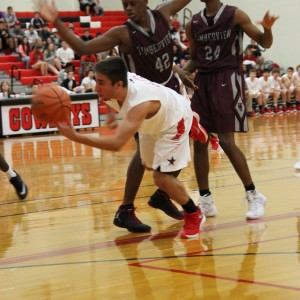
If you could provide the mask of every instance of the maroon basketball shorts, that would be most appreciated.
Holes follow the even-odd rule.
[[[248,131],[248,126],[246,114],[245,95],[245,85],[242,73],[237,69],[222,69],[213,73],[202,73],[198,72],[195,79],[195,83],[198,87],[191,100],[191,104],[192,110],[198,113],[201,119],[201,125],[209,132],[219,133],[234,132],[244,132]]]

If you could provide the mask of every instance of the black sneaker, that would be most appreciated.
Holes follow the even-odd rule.
[[[145,224],[144,224],[136,217],[135,212],[135,208],[127,208],[123,209],[119,207],[119,208],[115,215],[113,224],[118,227],[125,228],[130,232],[141,233],[145,232],[149,232],[151,231],[151,227]]]
[[[184,217],[183,212],[179,211],[175,205],[173,203],[167,194],[163,193],[158,190],[150,197],[150,199],[148,202],[149,205],[154,208],[162,210],[164,213],[173,218],[179,220],[183,220]]]
[[[28,189],[26,185],[22,180],[19,174],[15,171],[13,172],[16,172],[17,176],[11,178],[10,181],[10,182],[14,187],[19,198],[20,199],[22,200],[26,198],[28,191]]]

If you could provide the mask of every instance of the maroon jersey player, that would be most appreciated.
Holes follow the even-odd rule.
[[[185,28],[190,45],[191,60],[180,74],[187,85],[189,81],[189,73],[197,70],[197,74],[192,85],[196,89],[192,99],[192,109],[201,114],[201,123],[207,130],[218,134],[221,146],[228,157],[246,189],[246,199],[249,204],[249,209],[246,215],[247,220],[263,217],[266,198],[256,190],[244,155],[235,143],[234,132],[244,132],[248,130],[246,116],[246,111],[244,89],[245,91],[244,81],[241,70],[243,32],[256,41],[265,48],[269,48],[273,41],[271,29],[277,17],[272,17],[267,12],[260,23],[263,27],[263,32],[253,24],[247,14],[238,8],[221,3],[220,0],[201,0],[205,5],[205,9],[194,15]],[[194,163],[200,195],[199,204],[206,216],[215,216],[217,211],[210,192],[208,176],[209,170],[209,163],[207,149],[207,145],[194,142]]]

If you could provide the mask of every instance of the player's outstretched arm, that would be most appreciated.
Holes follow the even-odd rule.
[[[257,23],[263,26],[264,31],[263,32],[254,24],[252,22],[248,15],[246,13],[239,9],[237,9],[235,15],[235,19],[234,21],[236,25],[240,26],[243,30],[250,38],[254,40],[260,45],[265,48],[270,48],[273,42],[272,28],[274,24],[279,17],[277,16],[271,16],[268,11],[264,17],[262,21],[258,21]]]
[[[156,9],[160,11],[165,17],[168,21],[170,17],[170,16],[174,15],[182,9],[192,1],[190,0],[171,0],[173,1],[168,1],[164,2],[156,7]]]
[[[147,101],[131,109],[127,115],[127,118],[124,118],[118,127],[116,131],[115,135],[111,136],[91,137],[90,135],[78,133],[75,129],[72,124],[60,123],[55,124],[59,130],[61,134],[75,142],[81,143],[89,146],[105,150],[115,151],[119,151],[124,144],[136,133],[149,112],[151,112],[153,105],[151,107],[151,101]]]

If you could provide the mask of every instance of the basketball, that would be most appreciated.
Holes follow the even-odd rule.
[[[32,99],[32,112],[34,116],[42,122],[53,123],[62,121],[66,121],[70,120],[71,104],[71,100],[69,95],[59,86],[46,85],[39,89]]]

